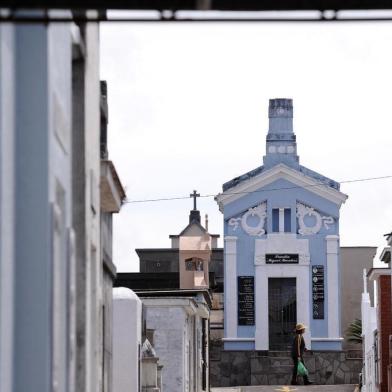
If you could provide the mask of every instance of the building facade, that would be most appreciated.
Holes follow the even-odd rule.
[[[367,276],[374,286],[374,298],[373,305],[368,292],[366,280],[366,270],[364,270],[364,287],[362,297],[362,310],[361,308],[363,360],[361,392],[389,392],[392,387],[392,375],[391,371],[392,367],[392,312],[391,279],[391,248],[388,246],[383,249],[380,256],[380,260],[388,265],[384,268],[372,268],[368,271]]]
[[[101,332],[100,340],[102,344],[101,364],[104,371],[102,371],[102,392],[111,392],[113,383],[112,374],[112,363],[113,349],[112,345],[113,337],[113,285],[116,275],[116,270],[113,260],[113,214],[119,213],[126,195],[114,165],[112,161],[108,159],[109,157],[107,146],[108,105],[107,98],[107,85],[105,81],[101,81],[101,133],[100,156],[101,160],[100,171],[100,249],[101,264],[100,276],[102,291],[101,301],[99,305],[100,313],[99,323]]]
[[[378,366],[376,366],[376,359],[378,355],[377,316],[377,290],[375,284],[373,290],[374,294],[373,296],[375,303],[371,301],[368,288],[367,275],[366,268],[363,271],[363,290],[361,300],[361,313],[362,335],[363,365],[361,373],[361,392],[373,392],[377,391],[378,375]]]
[[[95,23],[40,23],[13,24],[1,23],[0,30],[0,301],[0,391],[15,392],[31,390],[45,392],[108,391],[110,387],[110,367],[104,362],[103,327],[104,281],[101,255],[111,247],[111,243],[101,244],[101,230],[111,230],[108,218],[101,226],[100,174],[100,148],[101,102],[99,74],[99,25]],[[32,17],[45,17],[48,11],[35,10]],[[56,11],[58,16],[72,17],[71,11]]]
[[[72,101],[71,89],[72,67],[72,45],[69,25],[48,25],[30,24],[16,25],[1,23],[0,30],[0,204],[1,223],[0,246],[1,251],[0,264],[0,339],[1,343],[0,366],[0,388],[3,392],[32,390],[47,391],[63,391],[74,390],[75,351],[74,326],[68,316],[72,315],[74,308],[71,304],[74,293],[69,283],[73,278],[74,258],[72,219],[72,139],[71,135]]]
[[[174,392],[205,392],[209,391],[209,331],[208,324],[211,305],[208,292],[185,292],[180,290],[171,292],[139,292],[138,294],[142,300],[145,315],[144,316],[147,330],[154,330],[154,348],[162,366],[162,390]]]
[[[196,208],[196,190],[193,194],[189,196],[194,197],[194,208],[190,211],[189,218],[189,222],[181,232],[177,235],[169,235],[171,242],[171,248],[154,248],[136,249],[139,259],[139,266],[140,272],[149,274],[150,278],[150,288],[195,289],[200,288],[211,288],[215,291],[221,291],[223,287],[223,255],[222,248],[218,248],[218,241],[219,235],[208,233],[208,217],[206,214],[204,226],[201,221],[200,211]],[[135,286],[135,288],[143,288],[143,286]],[[134,274],[135,280],[138,275]]]
[[[338,183],[300,165],[297,153],[296,137],[293,131],[293,108],[291,99],[271,99],[269,107],[269,127],[263,165],[224,184],[222,193],[215,197],[224,216],[224,269],[225,273],[224,290],[225,327],[224,344],[226,350],[286,350],[290,345],[295,324],[300,321],[308,326],[304,336],[308,347],[314,350],[342,350],[342,336],[340,324],[339,227],[339,209],[348,197],[340,192]]]

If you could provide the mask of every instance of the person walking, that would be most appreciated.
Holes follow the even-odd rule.
[[[291,385],[298,385],[297,377],[298,377],[297,371],[298,363],[300,360],[304,365],[303,354],[306,350],[307,351],[304,338],[303,337],[306,328],[304,324],[300,323],[296,324],[295,333],[296,331],[295,337],[293,340],[291,355],[294,363],[293,368],[292,376]],[[307,375],[303,376],[304,385],[310,385],[312,384],[309,380]]]

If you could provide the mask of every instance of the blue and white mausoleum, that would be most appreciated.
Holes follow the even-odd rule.
[[[301,322],[308,326],[305,336],[307,347],[313,350],[341,350],[339,266],[339,209],[348,197],[340,191],[340,184],[301,165],[297,153],[296,136],[293,131],[293,107],[291,99],[272,99],[269,103],[269,128],[266,140],[266,154],[263,159],[263,165],[224,184],[223,191],[216,198],[224,218],[224,310],[224,345],[226,350],[285,350],[290,346],[295,324]]]

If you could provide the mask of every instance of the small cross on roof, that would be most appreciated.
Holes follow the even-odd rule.
[[[190,198],[191,196],[194,200],[193,199],[194,205],[193,210],[197,210],[196,200],[198,196],[199,198],[200,196],[199,192],[198,194],[196,190],[195,189],[191,195],[190,193]]]

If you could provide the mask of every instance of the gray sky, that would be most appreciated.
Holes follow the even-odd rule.
[[[337,23],[336,24],[218,23],[103,24],[101,28],[101,77],[108,81],[109,119],[109,152],[127,192],[128,200],[134,200],[186,196],[195,188],[202,194],[217,194],[223,183],[262,164],[268,123],[268,98],[294,98],[294,125],[301,164],[338,181],[392,175],[392,27],[387,23]],[[178,234],[186,225],[193,202],[188,200],[125,204],[114,223],[114,260],[119,271],[138,271],[138,260],[134,248],[170,247],[169,234]],[[382,246],[386,244],[382,235],[392,230],[392,179],[344,184],[340,189],[350,197],[341,209],[340,232],[342,245]],[[198,205],[203,215],[208,212],[210,232],[222,235],[223,219],[214,200],[210,198],[199,198]]]

